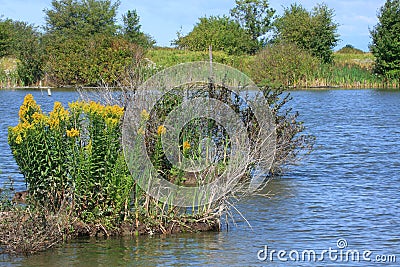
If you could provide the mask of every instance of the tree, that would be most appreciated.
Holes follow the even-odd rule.
[[[48,79],[53,85],[96,85],[103,83],[114,85],[123,80],[127,69],[137,65],[143,58],[142,49],[118,33],[119,27],[116,23],[116,14],[119,4],[119,0],[114,3],[110,0],[52,0],[52,9],[46,10],[46,28],[47,32],[44,39],[46,50],[46,71]],[[140,30],[139,19],[136,13],[131,13],[126,17],[128,35]]]
[[[275,10],[269,7],[268,0],[236,0],[236,6],[230,10],[231,15],[250,35],[253,40],[256,41],[258,40],[260,44],[263,44],[266,38],[258,39],[263,36],[271,29],[272,25],[271,21],[274,14],[275,14]]]
[[[97,34],[89,38],[78,36],[74,39],[63,36],[57,37],[60,39],[51,39],[51,45],[46,46],[47,61],[46,68],[49,81],[55,86],[70,85],[87,85],[96,86],[103,83],[114,85],[122,81],[128,68],[138,66],[143,58],[143,52],[141,48],[136,45],[129,42],[120,36],[109,36]]]
[[[138,15],[136,10],[131,10],[133,11],[127,10],[129,11],[125,14],[124,14],[122,18],[123,22],[122,33],[129,42],[135,43],[141,46],[146,48],[154,46],[155,42],[153,38],[150,36],[146,34],[141,31],[140,18]]]
[[[289,8],[285,8],[284,13],[281,17],[277,18],[274,24],[276,29],[275,41],[293,42],[298,46],[311,52],[312,55],[318,57],[324,63],[331,63],[333,60],[333,49],[339,40],[337,32],[338,24],[333,21],[334,11],[323,4],[322,5],[318,5],[310,12],[298,4],[292,4]]]
[[[17,71],[19,78],[23,85],[31,85],[40,80],[43,75],[43,50],[40,39],[41,39],[41,35],[38,31],[36,27],[25,22],[15,21],[8,19],[4,21],[0,20],[0,57],[7,56],[17,59]]]
[[[361,50],[354,47],[353,45],[347,44],[347,45],[343,47],[339,50],[338,49],[337,53],[344,54],[363,54],[365,53]]]
[[[400,28],[400,0],[387,0],[378,13],[378,23],[370,32],[372,39],[372,44],[370,45],[370,49],[376,59],[375,64],[375,72],[387,78],[400,78],[400,34],[399,36]]]
[[[27,24],[26,22],[14,21],[13,24],[13,39],[12,43],[14,48],[14,55],[17,57],[18,61],[17,69],[19,78],[24,85],[31,85],[36,83],[43,77],[44,59],[44,49],[41,41],[42,35],[38,32],[37,28],[32,25]]]
[[[185,36],[178,36],[178,39],[173,42],[178,48],[187,49],[194,51],[203,51],[208,50],[210,44],[214,50],[219,50],[224,51],[229,54],[239,54],[250,53],[256,50],[258,44],[250,36],[240,25],[240,24],[226,16],[213,16],[209,17],[205,17],[199,18],[200,21],[196,24],[191,32]]]
[[[7,55],[11,53],[12,45],[11,47],[12,37],[12,27],[13,29],[12,21],[9,19],[4,20],[0,19],[0,57],[6,56]]]
[[[46,31],[51,34],[74,35],[88,36],[100,33],[102,34],[111,35],[115,34],[117,29],[116,20],[116,13],[119,6],[119,2],[112,3],[110,0],[52,0],[52,9],[45,9],[46,19]]]

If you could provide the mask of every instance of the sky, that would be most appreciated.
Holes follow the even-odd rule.
[[[235,0],[120,0],[120,6],[118,12],[118,19],[129,10],[136,9],[139,16],[143,31],[155,38],[158,46],[170,46],[172,40],[176,39],[178,30],[184,34],[186,34],[192,30],[194,25],[198,22],[199,17],[214,15],[229,15],[229,10],[235,6]],[[288,7],[293,3],[298,2],[309,11],[318,3],[325,3],[329,8],[334,9],[335,13],[334,21],[339,24],[338,33],[341,37],[335,51],[348,44],[367,52],[371,41],[369,32],[377,23],[377,13],[380,8],[385,2],[385,0],[306,0],[299,1],[287,0],[280,1],[269,0],[271,7],[275,9],[277,15],[281,15],[283,11],[284,7]],[[17,20],[24,21],[37,26],[43,26],[45,23],[45,14],[43,10],[51,8],[51,0],[0,0],[0,15],[2,19],[9,18],[13,20]]]

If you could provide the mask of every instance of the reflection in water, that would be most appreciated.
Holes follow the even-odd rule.
[[[201,266],[205,265],[222,266],[245,266],[258,265],[257,252],[267,245],[270,249],[301,250],[312,249],[321,251],[330,248],[337,249],[336,242],[340,237],[348,241],[348,249],[369,250],[373,252],[372,256],[379,254],[397,254],[397,260],[400,261],[400,223],[398,217],[400,207],[400,92],[367,90],[335,90],[333,91],[299,91],[293,92],[292,106],[301,112],[301,119],[305,121],[308,131],[317,137],[316,149],[308,159],[298,166],[293,167],[285,176],[271,181],[265,190],[269,197],[252,197],[241,201],[237,207],[251,224],[251,229],[239,215],[235,217],[236,226],[231,223],[228,232],[212,233],[186,234],[167,236],[150,236],[105,240],[88,239],[70,242],[63,247],[25,258],[0,258],[0,265],[21,266],[132,266],[140,265],[149,266],[165,265],[184,266]],[[17,111],[10,115],[8,124],[15,124]],[[263,264],[270,266],[282,265],[287,263],[275,261]],[[339,265],[341,263],[328,261],[316,265]],[[357,263],[357,265],[371,266],[371,262]],[[296,265],[308,265],[313,266],[317,263],[297,263]],[[0,144],[4,150],[3,135]],[[12,160],[7,158],[10,166]]]

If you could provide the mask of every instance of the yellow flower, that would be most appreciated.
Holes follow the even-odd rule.
[[[141,117],[143,121],[145,121],[149,120],[150,116],[150,115],[144,108],[141,113]]]
[[[81,112],[81,111],[83,108],[85,104],[85,102],[81,101],[76,101],[68,104],[69,108],[71,111],[72,112]]]
[[[60,102],[56,102],[55,101],[53,110],[49,113],[49,125],[51,129],[58,128],[60,124],[60,122],[65,121],[69,119],[69,111],[65,109],[64,108]]]
[[[29,94],[25,96],[24,101],[20,108],[19,113],[19,117],[21,122],[29,122],[29,124],[32,120],[31,115],[35,113],[36,112],[41,113],[41,111],[40,107],[35,101],[32,95],[30,94]]]
[[[185,151],[190,149],[191,147],[190,143],[188,141],[184,141],[183,144],[183,150]]]
[[[92,140],[89,140],[88,144],[84,147],[86,150],[86,151],[91,152],[92,150]]]
[[[22,105],[21,106],[18,114],[20,119],[23,120],[25,120],[25,117],[28,111],[28,109],[24,104]]]
[[[112,127],[118,124],[119,120],[114,118],[108,118],[105,120],[107,125]]]
[[[78,130],[74,128],[70,129],[72,130],[67,130],[66,132],[67,136],[72,138],[74,137],[78,137],[79,135],[79,130]]]
[[[140,127],[137,133],[141,135],[145,135],[145,131],[143,126],[141,127]]]
[[[103,116],[110,118],[120,118],[123,114],[123,108],[122,108],[117,105],[112,105],[114,106],[107,106],[104,108],[104,112]]]
[[[112,115],[117,118],[118,118],[118,119],[122,117],[124,113],[124,108],[117,105],[113,105],[115,106],[111,106],[110,110]]]
[[[18,134],[15,140],[16,145],[17,144],[21,144],[23,140],[22,139],[21,135],[19,134]]]
[[[166,133],[166,129],[164,125],[160,125],[157,130],[157,134],[161,136],[162,135]]]
[[[35,124],[43,122],[46,122],[46,118],[47,119],[45,115],[43,113],[35,112],[32,116],[33,122],[31,123]]]

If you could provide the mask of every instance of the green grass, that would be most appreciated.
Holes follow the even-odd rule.
[[[330,66],[322,65],[320,66],[306,78],[304,84],[297,84],[301,87],[320,86],[355,87],[380,87],[384,86],[383,81],[373,73],[374,57],[371,53],[351,52],[353,53],[334,52],[334,64]],[[164,69],[182,63],[198,61],[209,61],[209,51],[194,51],[182,50],[171,48],[155,48],[147,50],[146,57],[156,64],[158,69]],[[241,56],[229,55],[222,51],[213,51],[212,55],[213,61],[231,66],[239,70],[252,77],[255,69],[253,66],[255,56],[247,55],[239,55]],[[5,87],[18,83],[18,76],[16,72],[17,62],[16,58],[6,57],[0,59],[0,87]],[[4,70],[11,70],[10,74],[7,78]],[[395,84],[393,86],[399,86]]]
[[[339,67],[348,66],[360,66],[358,67],[364,68],[368,70],[372,70],[375,59],[373,55],[370,53],[361,53],[363,54],[355,53],[334,53],[334,59],[335,65]]]
[[[0,58],[0,70],[4,70],[15,71],[17,67],[17,59],[10,57],[2,57],[4,58]]]
[[[145,56],[162,68],[166,68],[182,63],[198,61],[208,61],[210,60],[208,51],[194,51],[182,50],[171,48],[157,48],[153,49],[150,49]],[[245,55],[237,56],[229,55],[222,51],[213,51],[212,56],[214,62],[225,64],[231,66],[240,70],[249,75],[251,64],[253,61],[253,56]]]
[[[17,66],[18,60],[14,58],[10,57],[2,57],[4,58],[0,58],[0,88],[3,88],[17,85],[19,81],[19,79],[17,71]]]
[[[299,87],[308,87],[329,86],[349,88],[371,88],[388,86],[400,86],[394,82],[390,82],[386,84],[378,77],[373,73],[374,57],[371,53],[343,53],[334,52],[334,65],[321,65],[302,82],[297,85]],[[181,63],[197,61],[209,61],[209,51],[199,52],[169,48],[156,48],[148,51],[146,56],[162,69],[168,67]],[[253,64],[255,56],[247,55],[235,56],[227,54],[221,51],[213,51],[213,61],[231,66],[243,72],[251,77],[254,72]]]

